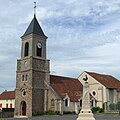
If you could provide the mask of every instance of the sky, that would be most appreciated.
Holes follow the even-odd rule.
[[[47,43],[47,58],[50,59],[50,70],[51,74],[78,78],[83,71],[88,71],[100,73],[105,74],[109,74],[115,77],[120,80],[120,45],[120,0],[60,0],[36,0],[37,4],[37,8],[36,15],[39,22],[46,36],[48,36]],[[0,91],[9,90],[14,90],[16,83],[16,73],[17,59],[20,59],[21,51],[21,37],[25,32],[33,17],[34,0],[0,0],[0,61]]]

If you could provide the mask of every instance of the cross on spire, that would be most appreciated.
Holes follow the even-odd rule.
[[[36,9],[37,5],[36,7],[36,2],[34,2],[34,14],[36,17]]]

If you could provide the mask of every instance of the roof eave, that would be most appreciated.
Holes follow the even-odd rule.
[[[42,37],[44,37],[46,40],[48,37],[44,35],[45,36],[40,36],[40,35],[33,33],[29,33],[31,34],[24,35],[20,37],[21,39],[30,35],[36,35]]]

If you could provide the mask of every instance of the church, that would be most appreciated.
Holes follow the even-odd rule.
[[[21,58],[17,60],[16,82],[15,97],[15,116],[28,116],[28,117],[42,113],[49,110],[60,111],[60,113],[62,113],[63,105],[61,104],[65,104],[64,106],[67,111],[72,110],[70,111],[75,111],[75,107],[77,107],[77,104],[79,99],[81,95],[82,87],[82,85],[78,79],[59,76],[50,75],[50,62],[51,61],[46,58],[46,43],[47,37],[44,33],[36,18],[35,14],[31,22],[26,31],[21,38],[22,40],[21,54]],[[68,110],[66,109],[69,105],[70,109]],[[70,102],[74,103],[71,106]],[[56,94],[56,90],[58,94]]]
[[[21,53],[21,58],[17,60],[16,82],[15,97],[15,110],[14,115],[17,116],[26,116],[30,117],[36,115],[38,115],[42,113],[50,110],[55,111],[59,111],[60,114],[63,114],[63,111],[69,111],[73,112],[78,113],[82,105],[82,101],[83,81],[84,76],[87,75],[90,80],[88,80],[90,87],[90,92],[91,106],[94,107],[98,106],[102,108],[104,107],[105,111],[108,110],[107,106],[112,103],[116,103],[120,101],[120,81],[115,78],[108,75],[103,75],[95,73],[86,72],[86,71],[81,74],[80,77],[76,78],[72,78],[60,76],[50,75],[50,62],[51,61],[46,58],[46,42],[47,38],[36,18],[36,17],[35,13],[34,16],[31,22],[26,31],[21,38],[22,42]],[[111,83],[115,83],[112,86]]]
[[[62,115],[64,111],[69,112],[67,111],[78,113],[82,106],[82,97],[83,85],[84,83],[83,78],[87,75],[90,88],[90,95],[91,107],[96,107],[98,106],[106,111],[109,111],[109,106],[110,104],[120,102],[120,81],[112,76],[108,75],[100,74],[97,73],[84,71],[78,78],[74,78],[66,77],[62,76],[50,75],[50,62],[51,61],[46,58],[46,45],[47,37],[43,31],[37,19],[35,13],[33,17],[33,18],[27,29],[21,38],[21,57],[17,61],[16,82],[16,86],[15,91],[5,91],[1,94],[0,95],[0,108],[15,108],[14,112],[14,116],[16,117],[23,116],[30,117],[35,115],[39,115],[47,111],[58,111]]]

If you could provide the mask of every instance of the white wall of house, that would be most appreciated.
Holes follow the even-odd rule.
[[[0,107],[1,105],[2,103],[2,108],[15,108],[15,99],[9,99],[7,100],[0,100]]]
[[[73,102],[69,102],[69,105],[67,106],[64,105],[64,109],[62,110],[66,111],[70,111],[73,112],[75,109],[75,103]]]
[[[78,104],[80,103],[78,102],[69,102],[69,106],[64,106],[63,109],[64,111],[68,111],[78,113],[79,109]]]
[[[81,105],[80,107],[80,99],[79,102],[75,102],[75,112],[77,115],[80,111],[82,107]]]
[[[68,95],[67,94],[63,100],[64,104],[63,102],[63,111],[68,111],[78,113],[79,109],[79,100],[78,102],[74,102],[70,101],[70,99]],[[68,106],[65,105],[65,101],[67,98],[68,102]]]
[[[68,97],[67,93],[63,100],[63,111],[72,111],[74,109],[72,104],[71,103],[69,96]]]

